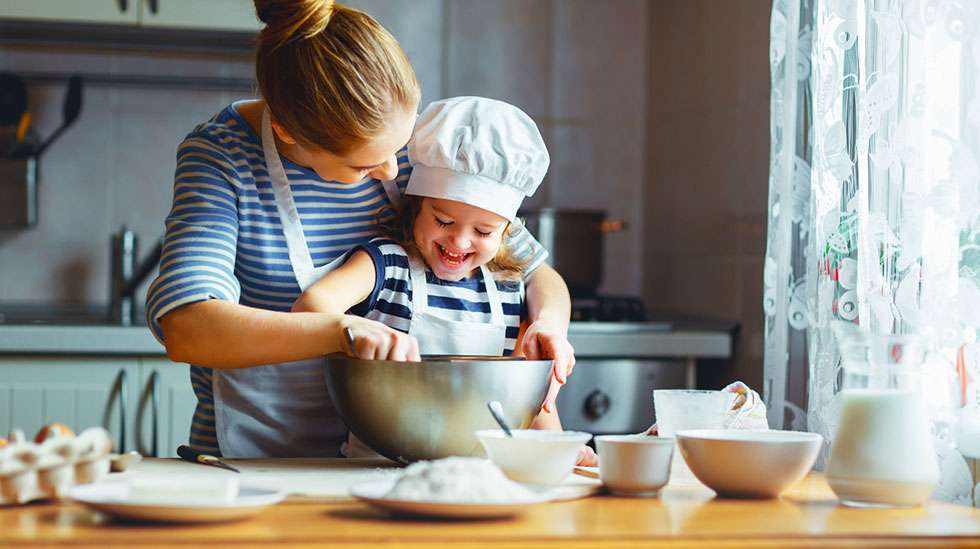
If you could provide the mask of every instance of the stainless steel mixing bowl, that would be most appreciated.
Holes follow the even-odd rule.
[[[482,455],[482,449],[474,434],[476,430],[498,428],[486,406],[488,401],[497,400],[502,403],[507,421],[515,428],[527,428],[538,411],[546,394],[552,364],[550,360],[529,360],[494,357],[423,356],[423,361],[413,363],[357,359],[342,355],[330,355],[327,361],[326,379],[330,395],[343,420],[359,439],[382,455],[402,463],[453,456]]]

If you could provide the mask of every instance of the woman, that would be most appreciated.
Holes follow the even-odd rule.
[[[337,334],[349,327],[361,346],[381,350],[385,356],[408,361],[419,357],[412,337],[374,322],[345,315],[288,312],[303,289],[338,265],[347,250],[380,234],[379,224],[392,220],[410,171],[403,148],[411,134],[421,94],[414,72],[394,38],[367,14],[324,0],[256,0],[257,15],[266,25],[259,37],[255,61],[262,100],[233,104],[190,133],[178,150],[173,208],[170,212],[160,274],[147,293],[147,316],[172,361],[193,364],[191,378],[198,400],[190,441],[196,449],[235,457],[336,455],[347,431],[329,401],[318,356],[348,349]],[[529,275],[526,279],[529,322],[523,352],[531,358],[555,358],[554,380],[543,408],[552,410],[557,390],[575,364],[566,338],[569,309],[568,292],[558,274],[544,263],[545,251],[524,231],[510,242],[511,247],[529,258]]]

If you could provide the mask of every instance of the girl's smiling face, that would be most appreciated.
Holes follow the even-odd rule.
[[[457,201],[425,197],[413,226],[413,239],[422,257],[437,277],[449,281],[457,281],[470,275],[473,271],[494,258],[501,244],[503,234],[509,223],[507,219],[495,213]]]

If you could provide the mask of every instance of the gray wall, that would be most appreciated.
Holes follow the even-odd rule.
[[[607,236],[604,292],[644,296],[651,308],[682,314],[714,316],[742,321],[734,368],[721,368],[702,379],[710,385],[741,377],[755,386],[761,382],[762,328],[761,300],[768,162],[768,0],[412,0],[360,0],[353,3],[376,16],[402,42],[422,82],[425,102],[450,95],[479,94],[510,101],[527,110],[539,122],[554,158],[548,181],[531,203],[541,206],[603,208],[629,223],[629,231]],[[41,224],[30,230],[0,232],[0,301],[99,302],[106,299],[110,232],[125,222],[147,243],[159,235],[169,206],[175,149],[183,134],[243,93],[99,87],[87,89],[82,118],[42,160]],[[102,50],[7,47],[0,50],[0,69],[46,71],[251,77],[251,60],[217,55],[158,55]],[[44,135],[58,125],[63,89],[60,85],[32,86],[31,106]]]
[[[731,379],[742,379],[761,392],[763,336],[762,289],[768,183],[768,157],[769,83],[768,46],[770,4],[769,0],[687,0],[657,2],[650,14],[651,81],[648,91],[648,185],[645,192],[646,236],[643,244],[644,294],[648,301],[667,311],[737,320],[742,323],[733,369],[702,369],[699,381],[707,386],[727,384]]]
[[[605,292],[636,295],[641,291],[644,161],[648,3],[642,0],[589,1],[585,0],[413,0],[409,3],[386,0],[361,0],[350,2],[375,16],[398,38],[412,60],[423,86],[424,103],[444,96],[478,94],[509,101],[525,109],[540,125],[554,157],[548,180],[531,205],[607,209],[612,216],[626,219],[631,229],[607,239]],[[169,208],[176,146],[188,131],[233,100],[249,96],[238,91],[205,91],[104,86],[87,87],[81,118],[41,159],[40,223],[32,229],[0,231],[0,301],[55,303],[95,303],[107,300],[110,233],[124,223],[138,233],[144,250],[163,232],[163,220]],[[252,62],[246,55],[154,53],[77,47],[5,46],[0,52],[0,70],[55,73],[148,74],[178,78],[189,75],[247,78],[252,76]],[[37,84],[30,86],[30,106],[41,135],[48,135],[60,122],[63,85]]]

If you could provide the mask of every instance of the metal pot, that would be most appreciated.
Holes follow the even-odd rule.
[[[607,220],[605,210],[569,210],[549,208],[542,209],[522,211],[518,214],[531,234],[550,252],[549,262],[562,276],[566,282],[573,297],[590,297],[595,295],[602,280],[603,250],[604,234],[625,230],[625,222],[621,220]]]

